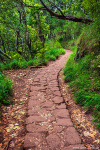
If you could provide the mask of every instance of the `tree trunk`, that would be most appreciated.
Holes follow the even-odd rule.
[[[39,13],[36,14],[37,18],[38,24],[39,27],[38,32],[40,39],[42,43],[43,48],[44,47],[45,39],[43,34],[42,33],[41,27],[41,23],[39,15]]]
[[[27,60],[27,58],[24,54],[23,52],[19,51],[18,47],[19,43],[19,38],[20,34],[19,36],[19,30],[17,30],[16,33],[16,43],[15,48],[17,52],[18,53],[22,56]]]
[[[25,48],[24,46],[26,52],[27,39],[27,27],[26,14],[25,12],[23,0],[20,1],[22,10],[22,16],[23,22],[25,25],[25,29],[26,27],[25,32]]]
[[[0,34],[2,44],[4,51],[4,53],[6,53],[6,49],[5,48],[3,39],[1,35]]]
[[[19,14],[19,26],[21,23],[21,17],[22,11],[19,10],[19,7],[18,10],[17,10]]]
[[[65,31],[65,40],[64,38],[65,42],[67,40],[67,36]]]

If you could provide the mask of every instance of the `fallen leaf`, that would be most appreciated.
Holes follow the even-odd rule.
[[[95,143],[99,144],[100,142],[100,140],[98,139],[94,141]]]
[[[19,116],[17,115],[13,118],[17,118]]]
[[[90,133],[86,131],[83,133],[85,137],[90,136]]]
[[[19,126],[15,126],[15,127],[12,128],[14,129],[19,129]]]
[[[7,132],[10,132],[12,130],[9,128],[7,128]]]
[[[26,113],[22,111],[21,113],[20,111],[20,114],[24,114]]]
[[[24,103],[24,102],[20,102],[19,105],[25,104]]]

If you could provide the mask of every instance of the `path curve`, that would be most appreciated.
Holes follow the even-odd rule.
[[[27,133],[25,137],[24,148],[26,150],[62,150],[85,149],[83,145],[81,144],[81,140],[75,128],[74,128],[67,109],[60,92],[59,90],[57,77],[59,72],[63,67],[71,52],[72,51],[66,50],[66,54],[62,56],[57,60],[48,66],[44,68],[42,68],[40,72],[36,77],[33,82],[30,89],[30,93],[28,105],[28,116],[26,120],[26,127]]]

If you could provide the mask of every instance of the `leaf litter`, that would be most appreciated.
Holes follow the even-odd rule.
[[[13,105],[6,106],[2,106],[0,110],[1,114],[0,127],[0,150],[9,149],[7,150],[19,149],[23,149],[24,139],[25,133],[26,135],[25,124],[25,120],[27,112],[27,108],[28,98],[30,86],[32,83],[35,77],[38,73],[40,70],[41,69],[37,70],[36,68],[32,69],[24,69],[5,71],[4,73],[12,79],[14,83],[13,97],[8,98],[13,102]],[[93,117],[91,115],[86,115],[84,110],[81,106],[77,105],[76,104],[74,99],[73,101],[73,97],[70,90],[69,89],[69,85],[66,86],[63,79],[62,71],[61,71],[58,78],[59,80],[59,84],[62,95],[66,103],[67,107],[69,110],[71,118],[73,122],[74,126],[77,130],[82,140],[82,143],[86,146],[88,150],[97,149],[99,150],[100,140],[100,134],[98,130],[97,130],[92,122]]]
[[[10,78],[13,82],[14,83],[13,88],[13,93],[12,97],[9,97],[9,99],[13,104],[14,105],[4,106],[2,105],[0,109],[1,116],[0,117],[1,118],[0,123],[0,150],[6,150],[23,149],[24,137],[26,133],[25,126],[25,121],[27,112],[27,108],[28,98],[30,86],[33,81],[35,77],[38,73],[40,70],[41,69],[34,68],[32,69],[28,69],[10,70],[4,71],[4,74]]]
[[[94,118],[93,119],[91,112],[90,114],[86,114],[86,113],[83,107],[77,104],[76,103],[72,94],[71,89],[70,91],[68,83],[65,83],[64,80],[64,76],[62,71],[60,71],[58,78],[60,90],[66,104],[68,111],[69,109],[70,116],[72,120],[74,126],[78,132],[82,141],[82,142],[86,147],[88,150],[92,150],[95,149],[100,150],[100,133],[98,129],[97,129],[92,121]]]

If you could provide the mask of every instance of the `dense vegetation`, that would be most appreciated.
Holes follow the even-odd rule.
[[[4,69],[11,69],[26,68],[29,66],[35,66],[45,64],[50,60],[55,60],[60,54],[64,54],[64,50],[61,48],[70,48],[73,50],[73,54],[70,57],[64,69],[65,79],[69,83],[71,88],[72,88],[77,102],[85,106],[86,110],[92,110],[95,117],[95,121],[100,128],[100,14],[100,1],[98,0],[64,0],[19,0],[10,2],[10,0],[5,1],[1,0],[0,5],[0,60],[0,103],[6,103],[5,99],[11,94],[12,85],[11,81],[6,78],[2,74]]]
[[[81,4],[85,10],[89,18],[90,17],[94,22],[89,25],[85,26],[82,29],[80,36],[78,37],[76,41],[76,45],[71,47],[71,48],[73,52],[70,57],[63,71],[64,73],[66,82],[69,82],[70,87],[72,90],[76,100],[76,102],[84,106],[86,112],[92,112],[92,113],[94,117],[94,121],[99,129],[100,127],[100,18],[99,14],[100,2],[98,1],[86,1],[84,0],[82,4]]]
[[[100,127],[100,71],[98,67],[99,67],[100,61],[100,55],[94,54],[95,53],[89,54],[88,54],[84,57],[81,59],[77,60],[77,63],[74,58],[75,58],[76,52],[76,47],[73,47],[74,51],[71,55],[64,69],[65,78],[66,82],[69,82],[69,84],[73,92],[77,103],[83,105],[85,109],[86,112],[93,112],[93,116],[95,117],[94,121],[96,122],[98,127]]]
[[[50,50],[50,49],[44,53],[44,55],[43,57],[41,53],[39,53],[37,54],[34,59],[28,60],[30,61],[22,60],[23,61],[15,59],[10,62],[5,64],[1,63],[0,64],[0,69],[1,71],[9,69],[15,69],[24,68],[28,68],[29,66],[33,66],[35,67],[41,65],[46,65],[48,61],[52,60],[56,60],[56,58],[57,58],[61,55],[65,53],[65,50],[62,48],[58,48],[60,49],[54,49]],[[1,72],[0,75],[0,105],[3,104],[12,104],[7,100],[8,96],[12,94],[12,84],[11,80],[6,78]]]

